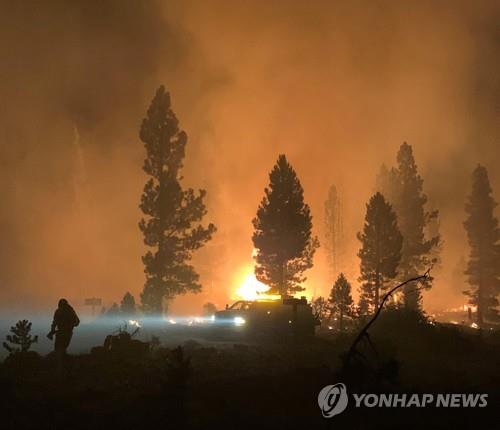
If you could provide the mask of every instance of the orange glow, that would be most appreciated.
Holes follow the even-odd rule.
[[[282,296],[274,294],[267,294],[270,288],[269,286],[257,280],[254,273],[254,269],[252,265],[248,265],[240,272],[239,276],[236,276],[235,284],[238,286],[231,298],[237,300],[246,300],[250,301],[255,300],[279,300]],[[300,292],[300,296],[305,296],[309,301],[311,298],[311,293],[307,290]]]
[[[234,298],[246,300],[255,300],[258,298],[265,298],[262,296],[267,296],[266,292],[270,289],[270,287],[257,280],[253,271],[253,267],[249,266],[244,272],[240,282],[238,282],[238,287],[235,292],[235,296]]]

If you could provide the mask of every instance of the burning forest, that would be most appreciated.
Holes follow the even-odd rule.
[[[302,1],[235,2],[223,1],[56,1],[2,3],[0,9],[0,91],[1,229],[0,288],[0,406],[3,429],[77,429],[173,427],[283,428],[494,428],[499,397],[500,303],[499,149],[500,45],[498,2]]]

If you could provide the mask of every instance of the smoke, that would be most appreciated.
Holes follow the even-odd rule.
[[[101,2],[2,2],[0,17],[2,65],[0,71],[0,128],[2,132],[0,147],[2,166],[1,178],[3,203],[0,214],[2,235],[1,290],[2,299],[11,306],[24,306],[53,301],[61,294],[82,302],[83,297],[95,295],[109,298],[141,281],[140,261],[141,241],[135,230],[138,218],[137,204],[141,187],[140,173],[142,150],[137,138],[137,130],[147,102],[147,95],[156,88],[160,68],[167,73],[181,73],[183,59],[191,54],[184,34],[162,18],[163,9],[156,3],[108,0]],[[131,283],[128,278],[135,272],[122,271],[129,261],[137,271]]]
[[[452,272],[468,251],[462,226],[464,199],[469,190],[470,173],[478,161],[488,167],[494,190],[500,189],[500,180],[495,168],[499,161],[500,39],[498,1],[395,2],[385,1],[319,2],[142,2],[109,0],[101,1],[2,3],[0,13],[0,124],[1,186],[3,201],[0,211],[1,252],[0,269],[0,298],[9,306],[45,306],[62,295],[81,303],[84,297],[101,296],[106,302],[117,301],[129,289],[136,297],[144,285],[140,257],[144,251],[137,225],[140,214],[137,205],[145,178],[141,172],[143,149],[137,137],[139,125],[156,87],[163,83],[171,92],[174,109],[189,137],[184,183],[208,190],[209,218],[219,226],[215,239],[196,258],[206,289],[200,296],[181,298],[173,308],[198,309],[205,300],[222,305],[231,295],[242,267],[252,263],[251,222],[278,153],[286,153],[300,178],[313,213],[316,232],[321,237],[324,199],[332,182],[344,191],[345,231],[352,260],[347,271],[351,281],[356,285],[357,247],[355,233],[361,229],[366,202],[373,190],[374,178],[381,163],[394,164],[397,149],[404,140],[412,145],[432,205],[440,210],[444,243],[443,268],[436,275],[436,286],[425,298],[428,308],[463,302],[462,288],[452,284]],[[326,294],[333,280],[328,279],[322,250],[318,251],[307,289]]]

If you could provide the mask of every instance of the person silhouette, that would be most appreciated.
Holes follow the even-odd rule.
[[[52,341],[54,334],[56,335],[54,346],[55,353],[59,356],[64,356],[72,338],[74,326],[75,327],[79,325],[80,321],[76,313],[73,308],[66,299],[63,298],[59,300],[58,307],[54,314],[51,330],[47,336]]]

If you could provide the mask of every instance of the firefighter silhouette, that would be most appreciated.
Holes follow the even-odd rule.
[[[56,339],[55,337],[54,351],[59,355],[65,355],[73,334],[73,328],[79,325],[80,321],[76,313],[72,307],[67,301],[66,299],[60,299],[56,310],[54,314],[51,330],[47,336],[51,341],[55,333]]]

